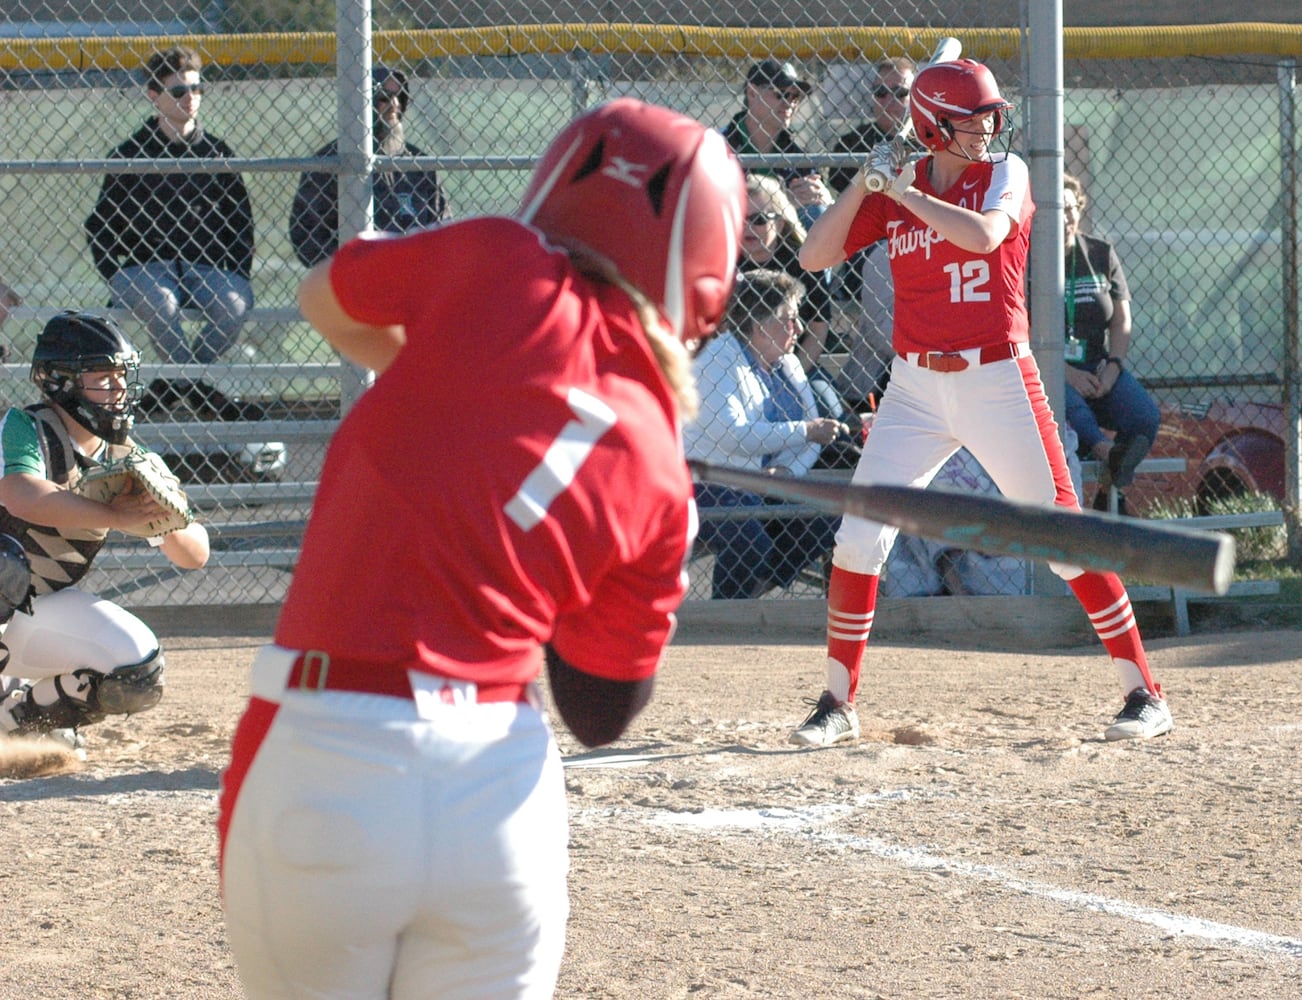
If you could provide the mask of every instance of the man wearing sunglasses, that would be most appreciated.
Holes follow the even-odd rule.
[[[813,89],[813,83],[801,77],[791,64],[772,59],[766,59],[750,67],[744,91],[744,107],[721,131],[731,147],[739,154],[790,154],[795,158],[806,153],[789,132],[795,111]],[[807,227],[832,203],[833,197],[817,168],[792,162],[790,166],[781,168],[752,168],[754,172],[775,174],[783,180],[800,216],[802,224]]]
[[[233,172],[206,173],[157,170],[143,173],[108,173],[84,229],[96,267],[110,287],[113,304],[130,310],[143,324],[163,361],[209,364],[225,355],[235,343],[254,299],[250,280],[254,249],[254,226],[250,197],[241,176]],[[204,92],[201,58],[192,47],[174,46],[154,53],[146,62],[146,95],[155,113],[133,135],[108,154],[111,159],[163,160],[229,158],[236,155],[224,141],[206,132],[197,119]],[[182,309],[197,309],[204,319],[192,341],[182,326]]]
[[[839,284],[834,293],[846,300],[858,299],[861,309],[853,336],[849,337],[850,357],[842,369],[838,387],[856,413],[872,409],[889,379],[889,363],[894,354],[891,344],[891,321],[894,299],[893,286],[881,244],[875,244],[856,253],[839,268]],[[840,137],[834,145],[833,152],[852,152],[863,158],[876,144],[899,137],[910,114],[909,94],[916,72],[916,65],[907,55],[885,58],[875,63],[871,89],[867,96],[871,117]],[[839,194],[851,182],[858,168],[835,168],[829,173],[831,187]]]
[[[403,233],[445,222],[451,215],[447,197],[436,170],[414,171],[377,171],[372,177],[374,227],[382,232]],[[302,174],[290,213],[290,239],[300,261],[308,268],[331,256],[338,247],[338,215],[337,174],[319,170]],[[425,151],[405,141],[403,119],[410,97],[407,76],[401,71],[377,65],[373,70],[373,149],[378,157],[425,156]],[[316,157],[334,157],[339,146],[334,140],[315,152]]]
[[[863,121],[850,131],[840,136],[834,145],[833,152],[867,153],[877,144],[899,136],[910,115],[909,94],[916,72],[916,64],[907,55],[882,59],[874,67],[875,79],[868,97],[870,118]],[[830,186],[838,193],[845,189],[855,175],[857,167],[835,168],[830,173]]]

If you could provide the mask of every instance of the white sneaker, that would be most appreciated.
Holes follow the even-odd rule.
[[[825,691],[819,699],[810,715],[789,737],[789,742],[800,745],[826,747],[847,741],[857,741],[860,734],[858,719],[853,705],[838,701],[829,691]]]
[[[1173,728],[1173,719],[1165,700],[1140,687],[1127,696],[1125,705],[1112,724],[1105,732],[1105,738],[1110,741],[1129,739],[1148,739],[1169,733]]]

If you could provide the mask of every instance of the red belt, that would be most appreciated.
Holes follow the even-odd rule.
[[[942,352],[930,351],[916,354],[916,363],[920,367],[937,372],[956,372],[965,370],[972,365],[960,352]],[[981,348],[977,362],[981,366],[992,363],[1020,357],[1024,349],[1021,343],[1005,343]],[[909,357],[915,356],[910,352]]]
[[[342,658],[317,650],[310,650],[299,654],[295,659],[287,678],[286,689],[313,691],[331,690],[373,694],[415,700],[407,669],[397,665]],[[444,677],[450,689],[453,683],[474,683],[476,688],[476,702],[528,702],[528,684],[519,682],[485,684]]]

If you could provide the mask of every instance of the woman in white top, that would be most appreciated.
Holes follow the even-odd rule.
[[[701,398],[699,417],[686,431],[686,451],[691,458],[748,469],[800,476],[810,471],[825,445],[849,433],[846,425],[833,418],[820,417],[802,365],[792,351],[801,328],[798,316],[803,289],[801,282],[784,272],[760,269],[739,275],[724,331],[706,343],[697,359],[697,377]],[[714,598],[751,598],[790,583],[805,566],[829,552],[838,519],[826,517],[772,518],[714,517],[703,512],[700,538],[714,553],[713,592]],[[698,508],[761,506],[766,502],[756,494],[711,484],[697,484],[696,497]]]

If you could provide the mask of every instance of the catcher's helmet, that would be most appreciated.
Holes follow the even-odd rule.
[[[537,166],[522,200],[519,217],[562,245],[580,245],[609,259],[626,280],[647,296],[679,339],[694,340],[713,334],[723,317],[734,281],[746,195],[741,165],[721,135],[691,118],[662,107],[624,97],[601,105],[575,118],[550,144]]]
[[[7,623],[17,609],[31,614],[32,578],[29,559],[21,543],[10,534],[0,534],[0,624]]]
[[[934,151],[944,150],[952,142],[954,131],[953,123],[995,111],[995,135],[1005,133],[1006,113],[1014,107],[1000,95],[994,76],[985,65],[968,58],[926,66],[917,75],[911,89],[911,115],[916,135],[927,148]]]
[[[139,355],[115,322],[109,318],[70,310],[62,312],[49,320],[37,339],[31,369],[31,378],[47,398],[67,411],[79,425],[111,443],[120,444],[125,441],[134,423],[135,410],[141,391],[138,376]],[[127,390],[117,402],[93,402],[87,396],[79,378],[84,372],[121,371],[126,378]]]

